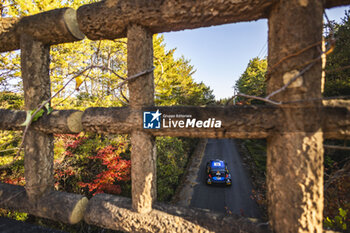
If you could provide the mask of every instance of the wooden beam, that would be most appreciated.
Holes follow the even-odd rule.
[[[46,114],[37,121],[32,123],[31,128],[44,133],[51,134],[53,133],[58,134],[71,134],[80,133],[83,129],[82,122],[82,118],[83,112],[76,110],[54,110],[50,115],[46,115]],[[0,109],[0,130],[23,130],[25,127],[20,125],[25,121],[26,117],[26,111],[19,111],[4,109]]]
[[[243,1],[237,0],[226,1],[210,0],[193,1],[185,0],[156,0],[152,1],[144,0],[124,1],[112,0],[108,0],[82,6],[78,10],[78,20],[80,28],[87,36],[90,39],[112,39],[126,37],[127,27],[131,24],[136,24],[147,28],[150,32],[155,33],[184,30],[230,23],[245,21],[257,20],[268,16],[268,10],[273,1],[259,0],[247,0]]]
[[[156,198],[157,183],[156,182],[156,148],[154,136],[143,131],[136,127],[132,127],[130,139],[132,145],[131,152],[131,173],[132,195],[132,205],[135,212],[142,213],[147,213],[151,211],[153,202]],[[130,25],[127,29],[127,55],[128,77],[153,68],[153,35],[145,28],[138,25]],[[154,104],[154,82],[153,71],[140,77],[133,81],[129,82],[128,86],[130,95],[130,108],[131,112],[130,117],[134,126],[142,123],[142,115],[138,112],[145,106],[150,106]]]
[[[50,191],[45,193],[38,201],[34,203],[29,201],[25,188],[22,186],[0,183],[0,208],[19,211],[28,213],[36,216],[45,218],[70,224],[75,224],[81,221],[83,217],[86,207],[88,203],[88,199],[81,195],[70,193],[54,191]]]
[[[324,6],[324,8],[330,8],[337,7],[341,6],[350,5],[350,0],[326,0]]]
[[[142,122],[136,125],[131,115],[131,111],[128,107],[104,108],[88,108],[83,112],[76,110],[56,110],[48,116],[46,114],[36,122],[33,123],[31,127],[36,130],[46,133],[64,133],[72,134],[81,132],[83,130],[87,132],[125,134],[130,133],[133,128],[142,130],[154,136],[178,136],[191,137],[214,138],[264,138],[277,130],[276,126],[281,118],[281,112],[279,107],[267,105],[263,106],[205,107],[184,107],[180,106],[166,107],[146,107],[136,113],[142,115],[144,111],[154,111],[158,110],[164,115],[187,114],[199,120],[206,120],[213,117],[218,120],[222,120],[222,128],[218,129],[212,128],[203,128],[199,129],[187,128],[166,128],[150,130],[151,129],[143,129]],[[350,101],[340,101],[339,104],[332,104],[325,102],[321,115],[321,123],[325,138],[341,139],[350,138]],[[20,126],[25,120],[27,114],[23,111],[16,111],[4,109],[0,109],[0,130],[20,130],[24,127]],[[187,118],[176,118],[185,120]]]
[[[156,0],[152,1],[146,0],[128,0],[124,1],[114,0],[108,0],[81,6],[78,10],[78,20],[80,28],[85,34],[90,39],[96,40],[101,39],[113,39],[126,37],[127,27],[131,24],[135,24],[143,26],[153,33],[157,33],[204,27],[246,21],[250,21],[267,18],[271,7],[277,0],[247,0],[243,1],[237,0],[226,1],[214,0],[191,1],[187,0]],[[328,8],[343,5],[350,4],[349,0],[327,0],[324,6]]]
[[[296,104],[290,108],[284,108],[280,114],[281,120],[276,127],[276,131],[267,137],[267,195],[269,202],[268,209],[269,221],[272,231],[277,233],[288,232],[322,232],[323,214],[323,149],[322,110],[320,102],[307,102]],[[268,23],[268,71],[270,71],[270,77],[267,84],[267,93],[269,94],[281,88],[297,73],[303,71],[307,62],[320,56],[322,51],[320,47],[315,46],[300,54],[285,61],[274,70],[274,66],[282,59],[313,44],[320,43],[322,39],[323,1],[281,0],[271,8]],[[322,62],[320,58],[292,84],[282,92],[272,97],[272,100],[287,102],[291,101],[321,98],[322,74]]]
[[[63,43],[72,42],[83,39],[85,36],[80,30],[76,18],[76,11],[71,8],[63,8],[44,12],[31,16],[27,16],[20,19],[4,18],[0,20],[0,52],[12,51],[13,50],[20,49],[20,35],[25,34],[31,36],[34,40],[39,41],[46,45],[51,45]]]
[[[322,120],[321,124],[322,124],[323,137],[329,139],[338,139],[343,140],[345,139],[350,140],[350,100],[329,100],[327,101],[323,101],[322,106],[323,104],[322,115]]]
[[[51,89],[49,72],[50,62],[50,50],[49,46],[35,40],[27,34],[22,34],[20,38],[21,56],[21,69],[23,84],[25,104],[25,108],[27,111],[35,109],[44,101],[48,99],[51,95]],[[48,135],[36,130],[29,128],[24,139],[23,145],[24,151],[24,162],[26,185],[26,190],[30,201],[34,202],[44,193],[48,190],[53,189],[54,180],[53,175],[53,164],[54,154],[53,149],[54,145],[53,140],[53,135]]]
[[[269,10],[275,0],[265,1],[266,0],[228,1],[209,0],[196,2],[186,0],[176,1],[167,0],[165,1],[149,1],[145,0],[129,1],[122,1],[110,0],[81,6],[78,10],[79,26],[76,20],[76,12],[70,8],[65,8],[48,11],[20,19],[16,18],[4,18],[0,19],[0,52],[4,52],[19,49],[19,34],[24,33],[32,35],[35,39],[51,45],[76,41],[84,38],[82,31],[91,39],[112,39],[126,37],[127,26],[131,23],[135,23],[144,26],[154,33],[191,29],[244,21],[250,21],[268,17]],[[350,0],[326,0],[324,7],[329,8],[346,5],[350,4]]]
[[[204,121],[214,118],[222,122],[221,128],[199,128],[193,127],[185,128],[176,127],[156,129],[143,129],[143,122],[135,122],[131,115],[131,110],[128,108],[90,108],[85,111],[82,118],[84,130],[88,131],[101,133],[105,132],[114,133],[129,133],[132,128],[143,131],[154,136],[177,136],[192,137],[215,138],[231,137],[234,138],[263,138],[269,135],[270,132],[274,130],[274,125],[278,119],[278,108],[271,106],[248,106],[226,107],[186,107],[181,106],[165,107],[159,106],[155,107],[145,107],[136,113],[141,117],[145,111],[158,111],[162,114],[161,121],[165,120],[166,123],[169,124],[169,119],[185,121],[190,118],[183,116],[188,115],[193,119]]]
[[[229,232],[256,233],[269,232],[267,226],[251,219],[240,217],[236,215],[231,215],[219,213],[215,213],[205,210],[155,203],[151,212],[147,214],[141,214],[133,211],[132,206],[131,199],[129,198],[104,194],[99,194],[90,199],[84,217],[85,222],[102,227],[127,232],[212,232],[225,233]]]

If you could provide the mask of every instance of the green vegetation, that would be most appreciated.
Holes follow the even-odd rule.
[[[336,40],[334,51],[327,56],[326,71],[326,76],[325,89],[323,94],[327,97],[334,96],[343,96],[350,95],[350,42],[350,10],[346,11],[341,23],[331,22],[331,25],[326,25],[326,29],[328,29],[332,26],[335,31],[334,36]],[[325,39],[330,39],[332,34],[329,34]]]
[[[266,176],[264,175],[266,172],[266,140],[264,139],[248,139],[244,141],[244,144],[247,149],[252,157],[255,167],[259,173],[261,175]]]
[[[348,210],[344,210],[341,208],[339,208],[339,215],[335,216],[334,219],[330,219],[328,216],[324,221],[324,225],[327,227],[332,228],[330,229],[343,230],[343,231],[347,230],[348,225],[347,227],[346,221],[348,212]]]
[[[128,105],[128,92],[127,85],[118,87],[127,75],[127,52],[126,39],[96,41],[84,40],[78,42],[51,46],[51,68],[50,73],[52,93],[56,93],[75,75],[85,69],[90,68],[76,79],[76,83],[71,83],[51,101],[51,106],[55,109],[75,109],[84,110],[90,107],[115,107]],[[108,193],[131,197],[130,170],[130,140],[128,135],[105,135],[85,133],[81,133],[77,135],[55,135],[55,159],[54,163],[55,175],[55,190],[79,193],[91,197],[98,193]],[[163,36],[155,35],[153,39],[154,43],[154,51],[155,101],[156,105],[206,105],[214,102],[214,97],[210,88],[201,83],[194,82],[192,76],[195,71],[190,62],[183,57],[179,58],[174,58],[175,49],[166,50]],[[166,202],[170,201],[182,177],[190,155],[195,147],[197,140],[184,138],[158,137],[156,141],[157,151],[157,170],[158,200]],[[20,56],[18,52],[11,52],[0,55],[0,108],[11,109],[23,109],[24,104],[20,66]],[[19,16],[30,15],[55,8],[68,7],[76,8],[82,4],[91,3],[91,0],[73,1],[59,1],[5,0],[3,5],[7,6],[1,11],[3,16]],[[5,216],[49,226],[72,232],[99,232],[98,228],[81,223],[75,226],[67,226],[63,224],[15,212],[0,210],[0,216]],[[0,166],[11,163],[19,145],[22,132],[0,131]],[[0,181],[18,185],[25,185],[22,153],[17,161],[8,168],[0,170]],[[101,232],[114,232],[101,229]]]
[[[249,95],[261,97],[265,97],[266,93],[266,87],[265,76],[267,69],[267,60],[256,57],[250,60],[246,69],[237,81],[235,85],[235,89],[239,92]],[[257,100],[247,100],[247,103],[252,104],[261,104],[264,102]],[[243,101],[243,98],[239,97],[237,100],[238,102]]]
[[[158,191],[157,197],[159,201],[170,201],[172,197],[175,193],[176,187],[180,184],[181,178],[183,174],[188,161],[189,156],[193,151],[194,147],[192,146],[197,144],[198,140],[196,139],[175,138],[171,137],[157,137],[156,141],[157,145],[157,193]]]
[[[340,230],[345,230],[349,228],[350,224],[350,218],[348,213],[350,209],[350,198],[349,194],[350,186],[350,163],[349,152],[345,150],[329,149],[326,148],[324,155],[325,172],[324,215],[324,226],[331,229]],[[336,45],[333,52],[327,56],[324,97],[345,96],[350,96],[350,43],[350,9],[345,14],[345,16],[340,24],[333,22],[329,25],[325,26],[328,32],[326,39],[332,38],[328,31],[331,25],[335,30],[334,36],[336,39]],[[250,165],[252,168],[257,190],[253,190],[253,196],[265,211],[266,209],[266,187],[265,183],[266,165],[266,140],[253,140],[241,140],[249,154]],[[253,58],[249,63],[245,71],[236,83],[235,87],[237,91],[245,94],[266,97],[265,75],[267,70],[267,63],[266,59]],[[350,147],[350,142],[347,140],[325,140],[323,144],[330,145]],[[238,101],[245,104],[263,104],[263,102],[256,100],[244,100],[244,98],[238,98]]]

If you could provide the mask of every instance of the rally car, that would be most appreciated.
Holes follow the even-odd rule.
[[[232,185],[232,181],[231,176],[227,168],[227,164],[226,162],[222,160],[217,159],[215,160],[211,160],[207,163],[206,167],[206,171],[207,175],[206,182],[208,185],[215,184],[224,184],[229,186]]]

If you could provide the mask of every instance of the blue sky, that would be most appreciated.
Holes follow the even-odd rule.
[[[177,32],[163,33],[167,49],[177,48],[174,56],[179,57],[183,56],[187,59],[191,60],[190,64],[197,70],[194,76],[195,81],[204,83],[212,88],[217,99],[233,96],[233,87],[236,81],[244,71],[248,64],[249,60],[257,56],[262,57],[267,56],[267,20],[259,20],[259,21],[231,24],[212,27]],[[340,23],[340,18],[344,17],[344,11],[350,6],[334,8],[326,11],[329,18]]]

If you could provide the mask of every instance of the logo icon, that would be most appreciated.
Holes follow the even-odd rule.
[[[161,127],[161,117],[162,113],[159,112],[159,110],[155,111],[157,112],[151,111],[153,112],[143,112],[143,128],[146,129],[160,129]]]

